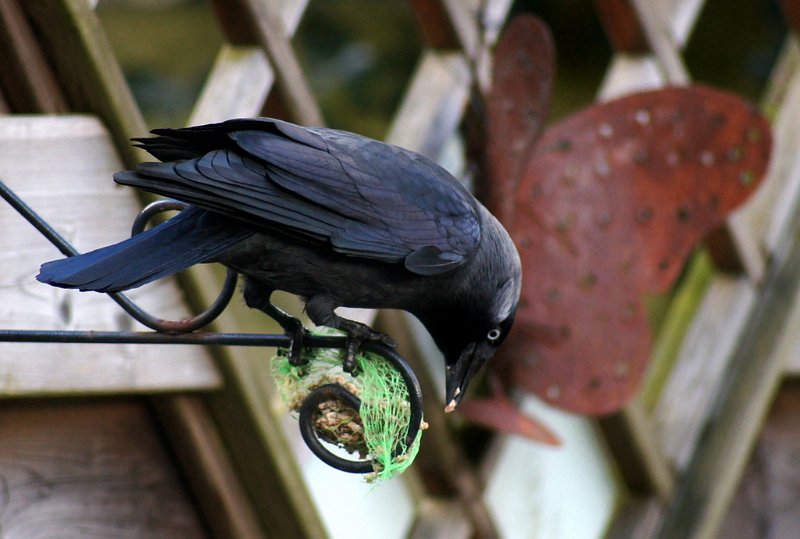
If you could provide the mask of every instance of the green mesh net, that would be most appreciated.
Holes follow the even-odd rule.
[[[362,400],[359,412],[335,400],[322,403],[313,427],[319,438],[343,448],[351,454],[358,454],[359,458],[371,458],[374,472],[366,476],[366,481],[371,482],[389,479],[403,472],[413,461],[419,449],[422,428],[409,448],[405,442],[411,414],[408,391],[401,375],[388,360],[377,354],[366,352],[359,353],[356,358],[358,375],[354,377],[342,369],[344,349],[305,349],[302,357],[309,362],[297,368],[289,363],[286,350],[281,348],[272,360],[272,372],[283,401],[290,410],[296,413],[309,393],[321,385],[332,383],[342,386]],[[317,335],[341,335],[339,330],[320,326],[311,332]],[[400,453],[393,458],[392,453],[399,443]]]

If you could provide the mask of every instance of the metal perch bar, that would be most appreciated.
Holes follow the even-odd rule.
[[[222,290],[209,309],[194,317],[178,321],[166,320],[150,315],[120,292],[107,294],[135,319],[155,331],[149,332],[50,330],[0,330],[0,342],[37,343],[218,345],[235,346],[255,346],[289,348],[294,340],[286,334],[221,333],[194,331],[213,321],[227,306],[236,289],[237,273],[229,269]],[[411,367],[396,351],[378,343],[364,342],[361,349],[379,354],[392,363],[400,373],[408,390],[411,412],[405,447],[411,447],[421,427],[423,406],[420,385]],[[299,421],[302,435],[310,450],[324,462],[340,470],[353,473],[368,473],[374,470],[370,461],[357,461],[344,459],[332,453],[318,440],[311,427],[316,408],[318,392],[311,392],[301,410]],[[0,179],[0,195],[19,213],[66,256],[75,256],[80,253]],[[180,211],[186,207],[184,203],[166,198],[150,204],[139,213],[132,227],[133,235],[143,231],[147,223],[155,214],[165,211]],[[345,336],[308,335],[302,340],[305,348],[346,348],[348,340]],[[361,401],[341,387],[333,396],[350,405]],[[398,444],[394,454],[401,453],[403,444]]]

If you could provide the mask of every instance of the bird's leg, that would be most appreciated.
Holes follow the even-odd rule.
[[[334,311],[336,305],[327,297],[318,295],[309,299],[306,304],[306,311],[311,319],[316,324],[335,328],[347,333],[347,342],[343,369],[347,372],[354,374],[357,366],[355,357],[364,341],[372,341],[381,343],[392,348],[396,347],[394,340],[387,335],[373,330],[368,326],[362,323],[340,317]]]
[[[245,302],[248,307],[260,310],[278,322],[285,332],[292,340],[289,350],[289,362],[293,365],[298,366],[305,363],[301,356],[306,331],[301,321],[297,318],[290,315],[273,304],[270,299],[274,290],[250,279],[245,279],[243,294]]]

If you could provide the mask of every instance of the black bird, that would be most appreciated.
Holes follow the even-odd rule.
[[[81,255],[43,264],[37,279],[54,286],[106,292],[131,289],[202,262],[219,262],[243,274],[245,304],[270,314],[299,339],[303,330],[299,322],[270,304],[273,290],[283,290],[304,298],[307,313],[315,324],[340,328],[350,335],[347,366],[352,367],[352,351],[367,338],[390,343],[390,339],[366,326],[335,315],[335,307],[403,309],[415,315],[426,327],[446,359],[446,401],[450,410],[460,401],[470,380],[502,342],[511,327],[520,294],[521,269],[518,253],[504,228],[454,177],[429,159],[407,150],[344,131],[321,128],[306,128],[270,118],[239,119],[190,128],[153,130],[154,137],[134,139],[140,146],[162,162],[141,163],[136,170],[115,173],[114,181],[187,202],[191,205],[172,219],[122,242]]]

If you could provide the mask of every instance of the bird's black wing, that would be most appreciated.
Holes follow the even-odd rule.
[[[157,137],[140,139],[142,147],[160,158],[179,158],[184,160],[164,163],[144,163],[135,171],[115,174],[116,181],[169,196],[260,226],[278,227],[296,234],[329,241],[334,250],[350,255],[389,262],[403,262],[409,271],[425,275],[441,273],[457,267],[470,257],[480,241],[480,220],[475,200],[452,176],[430,160],[412,152],[350,133],[320,128],[305,128],[277,120],[260,119],[256,120],[235,120],[219,124],[174,130],[156,130]]]

